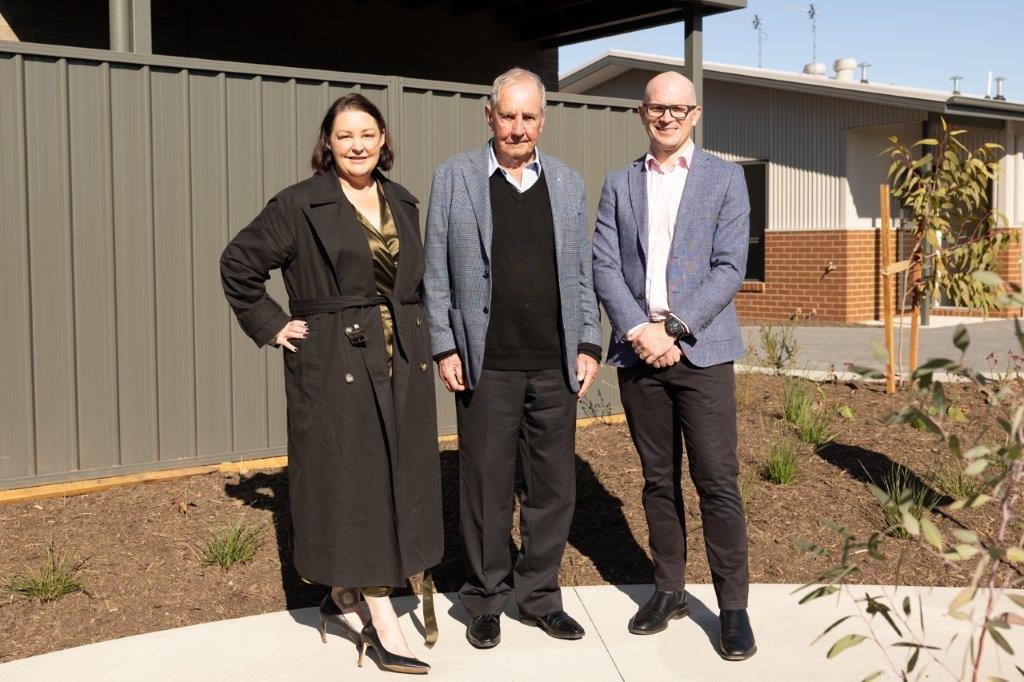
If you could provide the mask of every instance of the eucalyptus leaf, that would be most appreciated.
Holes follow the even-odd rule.
[[[867,637],[857,634],[848,634],[836,641],[827,653],[827,658],[831,659],[846,650],[863,642]]]

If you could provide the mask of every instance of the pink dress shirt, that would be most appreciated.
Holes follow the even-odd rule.
[[[662,164],[650,153],[645,156],[647,204],[647,222],[648,232],[645,298],[648,313],[652,321],[662,321],[670,312],[667,287],[667,270],[676,221],[694,150],[694,143],[689,139],[682,149]],[[631,335],[643,325],[638,325],[626,335]]]

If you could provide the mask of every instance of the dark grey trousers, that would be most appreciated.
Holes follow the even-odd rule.
[[[513,593],[521,613],[539,617],[562,608],[558,572],[571,524],[575,501],[575,441],[576,395],[571,392],[561,369],[530,371],[484,370],[476,390],[457,395],[456,402],[460,459],[460,518],[467,568],[466,582],[460,591],[461,600],[470,616],[502,613]],[[513,564],[510,545],[517,452],[521,454],[525,491],[520,500],[521,551]]]
[[[746,609],[749,589],[747,536],[743,507],[738,485],[738,472],[735,382],[732,362],[700,369],[685,359],[666,369],[653,369],[642,362],[618,372],[621,397],[632,438],[641,460],[644,478],[643,503],[649,528],[650,546],[655,569],[655,585],[658,590],[683,590],[687,548],[681,477],[684,441],[690,475],[699,497],[705,544],[719,609]]]

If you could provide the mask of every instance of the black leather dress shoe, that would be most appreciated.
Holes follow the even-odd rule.
[[[756,648],[749,619],[745,609],[737,610],[722,610],[720,614],[721,638],[720,644],[721,654],[724,659],[733,661],[744,660],[755,654]]]
[[[487,649],[495,647],[501,640],[499,614],[485,614],[476,617],[472,617],[467,627],[466,636],[468,641],[475,647],[479,649]]]
[[[650,635],[665,630],[669,619],[676,619],[686,617],[689,613],[684,591],[666,591],[656,590],[649,600],[643,605],[629,622],[628,627],[629,632],[640,635]]]
[[[565,612],[560,610],[538,617],[521,614],[520,621],[525,624],[540,628],[547,634],[553,638],[567,640],[578,640],[584,636],[585,632],[581,625]]]

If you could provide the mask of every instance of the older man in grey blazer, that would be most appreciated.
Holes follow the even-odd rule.
[[[597,375],[601,353],[599,312],[593,287],[584,184],[579,174],[536,148],[546,113],[543,81],[529,71],[515,68],[496,78],[484,113],[493,136],[482,148],[448,159],[434,174],[427,220],[424,289],[433,349],[444,385],[456,395],[460,456],[460,514],[468,577],[459,595],[470,617],[466,638],[477,648],[491,648],[500,642],[500,615],[514,594],[522,620],[559,639],[579,639],[585,632],[563,609],[557,575],[570,528],[575,502],[575,423],[577,400],[584,396]],[[520,499],[521,548],[514,562],[509,551],[517,451],[522,457],[525,490]]]
[[[613,327],[608,363],[617,367],[621,396],[631,434],[642,463],[644,479],[643,499],[655,569],[655,593],[628,624],[633,634],[651,634],[666,629],[668,619],[686,616],[688,609],[684,589],[686,543],[681,484],[683,441],[692,479],[699,496],[705,544],[721,614],[721,656],[740,661],[756,652],[747,612],[748,583],[746,526],[738,484],[737,435],[733,361],[745,354],[733,299],[744,277],[749,235],[749,202],[742,169],[695,146],[690,135],[702,112],[691,82],[676,72],[667,72],[650,80],[638,112],[650,140],[649,153],[608,176],[600,199],[594,245],[595,288]]]

